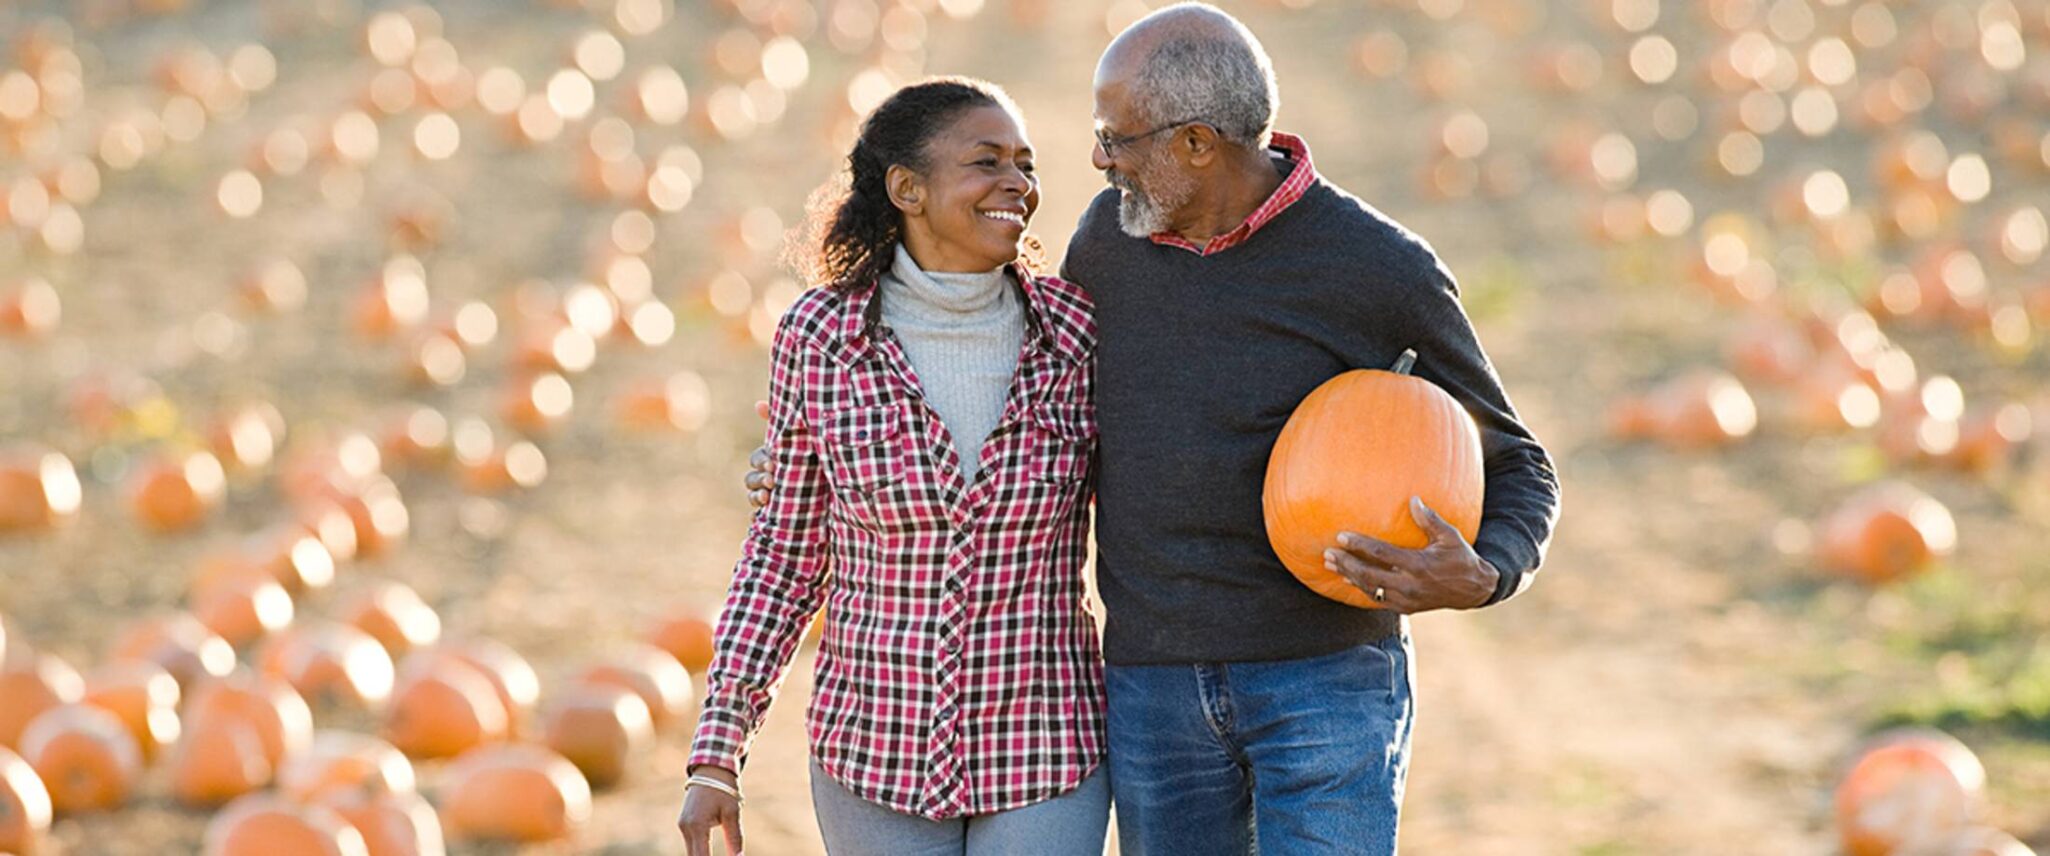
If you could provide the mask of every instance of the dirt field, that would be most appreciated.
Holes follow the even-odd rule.
[[[1762,391],[1760,430],[1724,449],[1685,451],[1610,436],[1610,403],[1695,366],[1716,365],[1749,311],[1711,296],[1695,275],[1711,215],[1732,211],[1762,234],[1784,298],[1869,293],[1879,273],[1956,239],[1983,256],[1987,293],[2016,302],[2050,287],[2042,254],[2002,254],[1997,218],[2049,199],[2050,3],[1996,0],[1963,21],[1932,3],[1458,0],[1228,2],[1273,52],[1284,100],[1278,127],[1307,137],[1320,171],[1428,237],[1462,281],[1466,302],[1517,406],[1560,464],[1566,510],[1543,574],[1532,592],[1497,610],[1418,618],[1420,721],[1402,834],[1406,851],[1429,854],[1817,854],[1838,852],[1830,794],[1858,739],[1892,723],[1936,724],[1965,739],[1989,768],[1985,820],[2043,850],[2050,834],[2050,459],[2040,438],[1989,476],[1888,463],[1872,429],[1818,437],[1792,429]],[[411,150],[423,103],[381,120],[379,152],[355,166],[318,158],[299,175],[266,177],[260,211],[235,219],[215,202],[217,184],[276,128],[324,127],[361,102],[379,67],[363,48],[369,0],[194,0],[176,15],[94,18],[126,2],[0,3],[0,34],[18,47],[62,17],[85,84],[81,104],[27,150],[0,145],[0,191],[77,156],[98,163],[99,193],[77,205],[83,245],[68,252],[0,206],[0,298],[26,275],[46,278],[62,297],[62,324],[40,341],[0,335],[0,439],[64,451],[85,483],[79,519],[49,536],[0,536],[0,605],[15,652],[25,643],[88,670],[125,623],[179,606],[200,560],[281,519],[282,491],[266,473],[230,477],[225,504],[195,531],[157,537],[136,526],[121,490],[129,471],[158,450],[194,446],[211,416],[232,403],[268,400],[288,419],[290,453],[347,430],[376,430],[399,403],[422,403],[516,436],[499,412],[523,322],[515,295],[558,292],[593,273],[622,211],[649,210],[652,295],[676,315],[675,337],[652,348],[607,340],[588,371],[571,374],[574,410],[538,442],[548,477],[532,490],[473,496],[442,470],[394,470],[411,529],[391,555],[341,567],[335,588],[300,601],[301,616],[324,616],[372,578],[403,580],[440,612],[448,637],[495,637],[528,657],[548,691],[678,607],[716,608],[747,520],[737,481],[761,429],[749,406],[766,388],[762,326],[791,296],[775,242],[837,160],[849,93],[871,69],[984,76],[1006,86],[1025,110],[1045,189],[1035,226],[1054,258],[1101,177],[1089,167],[1089,77],[1112,24],[1144,12],[1143,2],[911,2],[862,47],[835,48],[836,1],[813,14],[805,82],[749,102],[778,118],[743,135],[704,116],[751,98],[713,56],[715,43],[746,57],[746,13],[778,22],[775,2],[645,4],[672,14],[648,35],[623,34],[624,74],[596,84],[596,108],[550,141],[520,146],[482,106],[451,107],[461,147],[440,161]],[[1858,54],[1857,78],[1831,87],[1842,126],[1814,136],[1771,122],[1757,173],[1736,178],[1713,169],[1723,134],[1758,120],[1706,71],[1729,38],[1706,9],[1802,49],[1831,34],[1854,40],[1853,14],[1883,4],[1900,36]],[[1991,164],[1991,188],[1924,235],[1879,239],[1847,260],[1822,248],[1818,230],[1782,220],[1790,183],[1825,167],[1844,176],[1853,203],[1879,209],[1874,160],[1913,126]],[[1949,506],[1960,530],[1956,553],[1919,578],[1878,590],[1830,577],[1812,557],[1813,524],[1862,483],[1903,477]],[[434,318],[471,299],[496,307],[501,331],[448,387],[408,383],[399,346],[352,333],[352,299],[393,253],[422,261]],[[674,212],[579,191],[579,154],[598,119],[622,114],[627,82],[652,64],[672,65],[689,84],[689,119],[631,125],[631,149],[650,167],[668,146],[687,145],[703,164],[687,203]],[[516,3],[452,0],[431,5],[465,69],[511,68],[537,93],[586,32],[622,29],[612,0]],[[107,164],[102,130],[136,110],[181,117],[154,80],[169,50],[198,45],[220,58],[260,40],[275,58],[276,82],[126,169]],[[1951,104],[1977,77],[1972,45],[1937,38],[1936,105],[1888,131],[1854,121],[1861,85],[1912,65],[1916,39],[2014,13],[2030,59],[1982,117]],[[747,769],[749,853],[821,853],[804,776],[809,654],[799,659]],[[1888,320],[1882,325],[1928,376],[1956,377],[1970,409],[2005,400],[2036,407],[2038,434],[2050,426],[2043,347]],[[681,853],[673,828],[689,734],[667,731],[573,842],[517,852]],[[173,803],[157,768],[128,809],[59,819],[51,836],[66,855],[196,852],[208,816]],[[622,430],[613,409],[634,381],[684,370],[703,377],[710,419],[687,433]],[[111,370],[143,373],[162,394],[103,434],[81,426],[71,406],[78,379]],[[305,271],[306,306],[274,316],[239,307],[237,280],[273,256]],[[1671,40],[1679,72],[1659,85],[1632,76],[1637,30]],[[1595,150],[1556,170],[1580,126],[1633,141],[1627,176]],[[440,211],[436,240],[404,244],[391,233],[394,213]],[[1645,203],[1659,189],[1684,195],[1688,219],[1662,236]],[[319,709],[321,726],[373,727],[366,711]],[[1464,152],[1433,184],[1448,119]],[[1560,66],[1595,78],[1578,91],[1545,84]],[[1600,235],[1601,205],[1623,198],[1623,223]],[[2005,141],[2016,132],[2042,140],[2036,163]],[[1593,71],[1555,60],[1568,45],[1590,50]],[[458,842],[451,854],[515,852]],[[421,765],[430,796],[441,765]],[[0,54],[0,76],[28,60]]]

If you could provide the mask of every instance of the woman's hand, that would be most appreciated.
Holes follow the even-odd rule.
[[[685,800],[678,819],[678,827],[684,838],[689,856],[710,856],[709,840],[714,828],[723,830],[728,855],[741,856],[742,842],[739,799],[710,786],[687,786]],[[711,777],[737,787],[737,775],[720,767],[702,766],[691,774]]]
[[[767,506],[774,481],[768,471],[770,462],[767,446],[756,447],[749,457],[749,471],[744,477],[744,484],[748,492],[748,500],[752,506],[758,509]],[[768,403],[764,401],[756,401],[755,410],[758,417],[766,421],[768,417]]]

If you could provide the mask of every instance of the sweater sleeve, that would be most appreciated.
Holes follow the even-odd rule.
[[[813,432],[803,416],[804,334],[793,313],[786,315],[773,341],[769,421],[766,442],[777,483],[769,504],[754,517],[715,632],[715,655],[706,673],[707,693],[687,766],[712,765],[739,772],[748,746],[775,696],[805,628],[823,601],[828,581],[828,491]]]
[[[1518,417],[1459,300],[1457,282],[1428,249],[1428,257],[1417,276],[1398,287],[1403,346],[1415,349],[1419,355],[1414,374],[1442,387],[1474,417],[1482,445],[1485,485],[1482,519],[1473,548],[1501,574],[1488,606],[1504,601],[1528,588],[1543,560],[1559,511],[1560,487],[1550,455]]]

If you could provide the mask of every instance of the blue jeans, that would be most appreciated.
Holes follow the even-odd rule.
[[[1382,641],[1322,656],[1286,661],[1107,667],[1109,756],[1120,847],[1124,856],[1198,856],[1202,854],[1394,854],[1415,709],[1411,693],[1413,652],[1406,623],[1402,632]]]

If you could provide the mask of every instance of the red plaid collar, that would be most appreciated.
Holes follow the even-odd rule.
[[[1156,232],[1149,237],[1154,244],[1177,247],[1208,256],[1240,244],[1299,199],[1317,179],[1309,148],[1303,138],[1277,131],[1272,133],[1269,148],[1294,165],[1282,182],[1263,204],[1231,231],[1214,236],[1200,246],[1173,232]]]
[[[1087,319],[1070,318],[1063,314],[1065,308],[1047,301],[1037,277],[1021,263],[1013,262],[1008,268],[1024,294],[1024,307],[1028,332],[1039,347],[1075,362],[1086,360],[1094,345],[1086,331],[1091,327]],[[880,303],[875,300],[878,281],[872,280],[864,284],[841,286],[842,302],[837,319],[823,331],[842,361],[851,364],[868,350],[872,330],[881,323]]]

